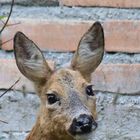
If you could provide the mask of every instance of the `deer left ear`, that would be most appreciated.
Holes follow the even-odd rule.
[[[35,83],[42,83],[48,79],[52,73],[52,71],[45,59],[39,48],[38,49],[37,45],[26,36],[22,33],[21,32],[17,32],[14,38],[14,51],[17,65],[22,74]]]
[[[80,72],[87,81],[90,81],[90,77],[92,72],[95,70],[102,60],[104,52],[104,34],[102,25],[98,22],[95,22],[89,30],[85,33],[83,37],[82,37],[77,50],[75,53],[73,58],[71,64],[72,69],[77,70]]]

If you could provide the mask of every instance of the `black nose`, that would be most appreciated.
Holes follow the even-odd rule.
[[[70,130],[73,135],[79,134],[83,134],[91,132],[92,130],[97,128],[97,124],[94,120],[93,117],[85,114],[80,115],[76,120],[76,118],[74,119],[72,124]]]

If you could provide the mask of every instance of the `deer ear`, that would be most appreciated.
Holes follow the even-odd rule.
[[[75,53],[71,63],[71,67],[75,70],[81,71],[80,72],[87,81],[90,81],[90,78],[91,74],[97,67],[100,63],[103,57],[104,51],[104,34],[102,26],[99,22],[95,22],[89,30],[85,33],[83,37],[82,37],[77,50]]]
[[[23,33],[19,32],[17,32],[14,38],[14,52],[16,60],[17,65],[22,74],[32,81],[35,82],[39,83],[45,81],[51,75],[52,71],[50,67],[48,65],[40,50],[34,43],[34,42],[27,38]]]

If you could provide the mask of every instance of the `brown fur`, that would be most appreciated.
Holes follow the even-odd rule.
[[[99,64],[102,59],[104,47],[104,43],[103,30],[101,25],[97,21],[83,37],[80,42],[78,49],[75,54],[72,61],[71,66],[67,68],[63,68],[55,71],[52,71],[42,54],[38,47],[22,33],[18,32],[15,37],[14,42],[14,46],[15,54],[17,65],[20,71],[28,78],[33,81],[37,93],[40,98],[41,102],[40,109],[36,123],[28,136],[25,140],[75,140],[75,137],[68,132],[69,128],[72,123],[73,119],[77,117],[81,114],[85,114],[92,115],[95,120],[96,118],[96,100],[95,96],[90,96],[86,95],[85,91],[86,87],[90,84],[90,78],[91,74]],[[47,99],[47,95],[52,93],[55,94],[59,99],[59,101],[53,104],[49,104]]]

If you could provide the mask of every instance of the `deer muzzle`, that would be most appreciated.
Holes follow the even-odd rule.
[[[69,130],[69,131],[71,134],[72,135],[80,135],[92,132],[94,130],[97,128],[97,124],[93,118],[94,117],[85,114],[81,114],[78,118],[74,118]]]

